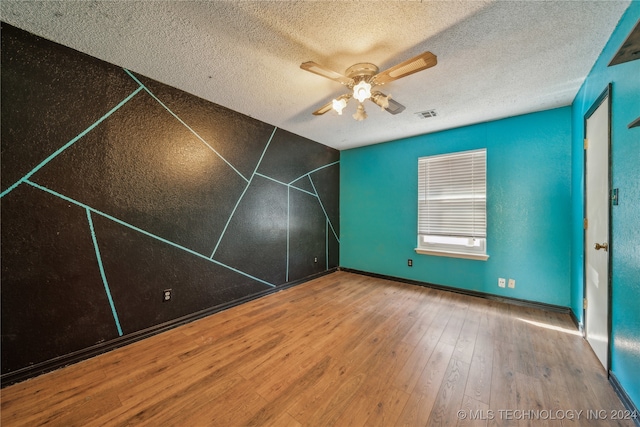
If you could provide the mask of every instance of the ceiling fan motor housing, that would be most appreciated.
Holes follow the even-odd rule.
[[[361,81],[368,81],[372,77],[380,71],[377,66],[373,64],[369,63],[357,63],[346,69],[345,74],[346,76],[354,80],[355,84]]]

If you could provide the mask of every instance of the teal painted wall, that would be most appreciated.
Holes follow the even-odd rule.
[[[359,270],[453,287],[563,306],[570,305],[571,214],[571,108],[567,107],[370,146],[341,151],[341,266]],[[417,226],[417,159],[422,156],[475,149],[487,147],[487,234],[488,261],[480,261],[423,255],[415,253]],[[516,289],[499,288],[497,284],[499,277],[516,279]],[[414,259],[414,267],[407,267],[408,258]]]
[[[611,369],[636,406],[640,406],[640,317],[640,197],[640,127],[628,129],[627,125],[640,115],[640,59],[608,68],[610,61],[640,18],[640,1],[634,1],[626,11],[574,100],[572,117],[573,129],[572,203],[573,207],[571,295],[571,308],[580,321],[584,322],[582,309],[583,287],[583,233],[581,223],[584,207],[583,186],[584,172],[583,161],[584,115],[608,84],[612,82],[612,132],[611,139],[613,188],[620,188],[620,204],[612,207],[612,282],[612,328]]]

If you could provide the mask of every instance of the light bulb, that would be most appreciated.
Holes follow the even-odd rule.
[[[380,96],[378,99],[378,104],[381,108],[382,111],[389,107],[389,100],[391,97],[391,95],[386,96],[382,95],[380,95]]]
[[[360,103],[371,97],[371,85],[364,81],[362,81],[355,86],[354,86],[353,91],[353,95]]]
[[[343,98],[341,99],[333,99],[332,103],[333,105],[333,109],[339,114],[337,115],[342,115],[342,112],[344,108],[345,108],[347,104],[346,100]]]
[[[361,121],[367,118],[367,115],[364,109],[364,106],[360,103],[359,102],[356,113],[352,116],[355,120],[360,121]]]

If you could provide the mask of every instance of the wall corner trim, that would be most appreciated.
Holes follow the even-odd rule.
[[[632,414],[636,414],[634,421],[636,426],[640,427],[640,411],[628,395],[622,386],[613,372],[609,370],[609,381],[618,396],[626,409]]]
[[[358,274],[389,280],[391,280],[413,285],[426,287],[470,296],[477,297],[509,304],[524,306],[549,311],[569,314],[572,310],[568,307],[520,299],[495,295],[483,292],[445,286],[431,283],[374,273],[354,269],[339,267],[338,270]],[[577,330],[579,328],[576,323]]]
[[[584,330],[583,326],[573,311],[573,310],[570,309],[569,311],[570,317],[574,324],[577,330],[579,330],[584,337]]]

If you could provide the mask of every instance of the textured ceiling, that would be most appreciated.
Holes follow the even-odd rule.
[[[570,104],[630,1],[432,1],[416,2],[336,1],[280,2],[182,1],[1,1],[0,6],[2,21],[147,76],[281,128],[338,149],[356,147]],[[311,113],[346,90],[338,83],[299,69],[300,63],[311,60],[339,72],[358,62],[373,62],[382,70],[425,51],[430,51],[439,57],[437,66],[386,85],[383,90],[408,108],[394,117],[368,101],[365,105],[370,118],[360,123],[351,118],[357,104],[352,100],[342,116],[332,111],[320,117]],[[413,113],[434,108],[438,115],[424,120]]]

